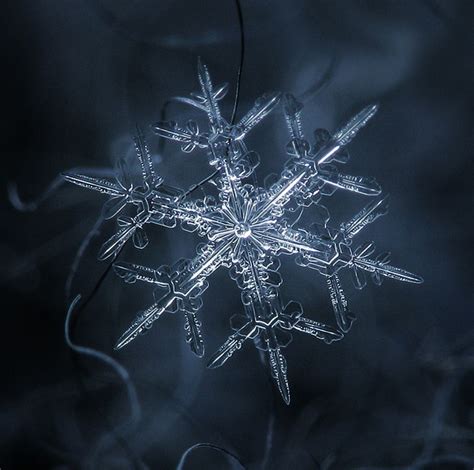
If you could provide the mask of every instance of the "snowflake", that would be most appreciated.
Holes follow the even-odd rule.
[[[290,343],[294,331],[307,333],[327,343],[339,340],[348,332],[355,317],[349,310],[338,273],[345,268],[351,271],[355,287],[361,290],[366,284],[364,272],[368,272],[375,284],[380,285],[383,276],[405,282],[420,283],[423,279],[404,270],[389,265],[389,255],[385,253],[373,258],[374,243],[365,243],[353,249],[352,240],[365,226],[387,212],[387,197],[376,199],[347,222],[336,228],[328,226],[329,216],[327,209],[319,204],[321,197],[332,195],[337,188],[369,196],[378,196],[382,191],[374,179],[340,174],[335,163],[347,163],[348,157],[345,147],[377,111],[376,105],[366,107],[333,135],[322,129],[315,130],[315,144],[310,145],[303,134],[300,115],[303,106],[291,94],[265,93],[236,125],[227,122],[221,114],[218,103],[226,94],[227,86],[213,87],[207,67],[198,61],[200,91],[180,100],[207,114],[209,129],[202,133],[194,120],[181,127],[175,122],[158,122],[153,127],[154,132],[164,138],[179,142],[183,152],[205,149],[211,166],[216,170],[215,182],[219,198],[190,199],[189,193],[167,186],[154,170],[149,150],[140,132],[135,139],[136,152],[141,166],[142,181],[138,187],[134,185],[124,164],[120,162],[116,181],[69,173],[63,174],[67,181],[112,196],[104,205],[104,219],[114,218],[127,206],[135,207],[133,217],[122,215],[118,217],[119,230],[100,248],[99,259],[115,257],[130,237],[136,248],[143,249],[149,243],[144,227],[148,223],[174,228],[179,221],[184,230],[196,232],[207,241],[198,246],[194,259],[181,259],[171,266],[162,266],[157,269],[121,262],[114,263],[115,272],[128,283],[141,281],[156,285],[154,303],[140,313],[115,346],[118,350],[147,330],[165,312],[182,312],[184,316],[186,339],[194,353],[201,358],[204,354],[204,344],[197,313],[202,305],[202,295],[208,286],[207,278],[220,267],[225,266],[241,291],[244,314],[233,316],[230,321],[233,332],[210,360],[208,366],[212,368],[221,366],[250,338],[258,349],[267,352],[272,375],[285,402],[290,403],[287,364],[281,350]],[[280,295],[279,258],[282,254],[293,255],[298,265],[315,270],[326,279],[337,326],[329,326],[305,317],[300,303],[294,301],[284,304]],[[257,153],[248,150],[244,141],[248,133],[276,107],[281,102],[291,138],[286,148],[289,158],[279,178],[266,189],[246,182],[259,163]],[[294,214],[312,205],[319,219],[311,229],[295,228]]]

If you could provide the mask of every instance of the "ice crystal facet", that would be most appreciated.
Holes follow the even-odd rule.
[[[390,265],[387,252],[374,257],[374,243],[366,243],[354,248],[351,238],[387,211],[387,197],[382,197],[371,202],[350,220],[337,227],[328,226],[329,212],[319,203],[322,196],[330,196],[338,188],[372,197],[381,195],[381,188],[374,179],[340,173],[336,165],[348,162],[346,146],[377,112],[377,105],[367,106],[332,135],[326,130],[316,129],[312,146],[305,137],[301,123],[302,104],[291,94],[272,93],[263,95],[240,121],[232,125],[222,115],[218,103],[227,93],[227,85],[214,88],[207,67],[198,61],[200,91],[180,100],[208,114],[209,128],[202,132],[193,120],[182,126],[172,121],[153,124],[153,131],[163,138],[178,142],[185,153],[204,148],[210,164],[217,172],[215,179],[219,197],[191,198],[188,192],[166,186],[154,170],[149,150],[141,133],[135,137],[136,150],[141,168],[142,180],[139,186],[133,185],[123,161],[119,165],[116,181],[75,174],[64,174],[67,181],[111,196],[104,206],[104,218],[118,217],[119,230],[100,248],[99,259],[113,257],[131,237],[136,248],[143,249],[149,244],[144,225],[153,224],[174,228],[178,222],[184,230],[197,232],[206,242],[198,246],[194,259],[180,259],[174,265],[155,268],[122,262],[114,263],[115,272],[128,283],[140,281],[155,285],[155,301],[140,314],[119,340],[115,348],[120,349],[149,328],[165,312],[183,312],[186,338],[194,354],[204,356],[204,342],[197,314],[202,305],[202,295],[208,286],[208,278],[219,267],[226,267],[241,292],[244,313],[231,317],[230,322],[233,332],[210,359],[208,367],[220,367],[248,340],[267,353],[272,375],[285,402],[290,403],[287,364],[281,350],[289,344],[295,331],[312,335],[328,344],[343,338],[356,318],[350,311],[339,279],[339,272],[344,269],[351,270],[355,287],[361,290],[366,284],[365,273],[369,273],[374,283],[380,285],[383,277],[414,283],[423,282],[420,277]],[[265,189],[245,182],[259,164],[258,154],[247,149],[244,137],[276,107],[281,102],[290,137],[286,150],[289,157],[279,178]],[[283,302],[280,293],[279,258],[282,254],[293,255],[297,264],[316,271],[325,278],[335,316],[335,326],[326,325],[304,316],[301,304],[295,301]],[[319,219],[311,228],[296,228],[290,220],[291,213],[312,205]],[[119,215],[125,206],[134,206],[134,217]]]

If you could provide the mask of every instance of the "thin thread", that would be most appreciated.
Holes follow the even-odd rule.
[[[211,443],[199,443],[192,446],[185,451],[181,457],[179,462],[175,470],[183,470],[185,462],[188,457],[190,453],[197,449],[202,448],[209,448],[220,452],[224,454],[238,464],[241,468],[245,470],[245,467],[238,457],[229,451],[225,449]]]
[[[71,326],[70,328],[72,313],[81,299],[80,293],[74,299],[68,308],[64,326],[64,334],[66,343],[72,350],[78,354],[93,357],[101,361],[112,368],[123,382],[126,387],[128,399],[130,406],[130,417],[129,421],[123,424],[120,428],[135,425],[139,422],[141,414],[140,406],[135,388],[127,370],[113,358],[102,352],[88,347],[78,345],[73,342],[71,338]],[[126,443],[116,434],[119,428],[111,430],[111,433],[120,445],[129,453],[131,452]],[[88,303],[84,303],[78,312],[84,309]],[[102,445],[103,439],[100,443],[99,449]],[[94,457],[98,454],[97,448]],[[87,302],[93,297],[89,296]],[[102,277],[98,284],[100,285]]]
[[[131,412],[130,424],[126,423],[123,426],[134,425],[139,421],[141,412],[135,389],[128,375],[128,372],[114,359],[99,351],[75,345],[71,340],[71,336],[75,328],[78,314],[71,322],[72,313],[81,298],[81,295],[77,295],[69,307],[65,323],[65,338],[68,345],[74,352],[95,357],[112,367],[124,382],[127,388],[127,393],[129,400]],[[77,314],[82,313],[99,291],[111,269],[123,250],[125,245],[123,245],[113,258],[98,280],[86,299],[77,310]],[[137,459],[125,440],[118,436],[116,430],[111,430],[110,432],[116,441],[125,451],[130,457],[135,466],[139,468],[146,468],[142,461],[136,465]],[[96,458],[98,449],[103,446],[102,440],[97,450],[94,455],[93,462]],[[85,391],[84,386],[81,379],[79,378],[83,391]],[[103,419],[107,422],[107,417]],[[110,428],[108,424],[105,425]]]
[[[206,177],[198,183],[191,186],[181,197],[181,199],[185,198],[186,197],[193,192],[202,186],[210,180],[219,173],[218,169],[211,174]]]
[[[77,311],[82,312],[93,299],[99,290],[113,266],[114,262],[118,259],[121,253],[125,246],[124,244],[114,256],[107,267],[105,271],[104,271],[87,298]]]
[[[65,286],[65,295],[66,301],[69,301],[73,281],[75,276],[77,272],[82,258],[93,237],[99,233],[99,229],[104,220],[102,213],[93,225],[93,226],[81,243],[77,251],[69,272],[69,274]]]
[[[245,42],[244,27],[242,11],[241,6],[239,0],[235,0],[235,3],[237,11],[240,31],[240,61],[238,70],[237,75],[237,79],[233,110],[231,120],[231,125],[234,125],[238,107],[240,94],[241,78],[244,60],[245,52]]]

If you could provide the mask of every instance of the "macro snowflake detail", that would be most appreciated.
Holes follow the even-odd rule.
[[[70,173],[64,173],[65,180],[110,196],[103,209],[104,218],[109,219],[119,215],[126,206],[133,207],[134,217],[120,215],[117,220],[119,229],[100,249],[99,260],[116,256],[130,237],[136,248],[143,249],[149,244],[144,225],[151,224],[172,228],[179,223],[185,231],[196,231],[206,242],[198,246],[194,259],[181,259],[171,266],[149,267],[122,262],[115,262],[114,271],[128,283],[143,281],[155,286],[155,301],[139,315],[117,343],[116,349],[120,349],[148,329],[165,312],[183,312],[186,339],[195,355],[204,356],[204,342],[197,314],[202,305],[202,295],[207,288],[210,275],[220,267],[226,267],[241,292],[243,312],[230,318],[232,333],[210,359],[208,368],[220,367],[248,340],[267,354],[272,375],[285,402],[290,402],[287,366],[282,350],[290,343],[294,331],[312,335],[328,344],[341,339],[350,329],[355,317],[349,310],[339,277],[340,270],[350,270],[356,289],[366,286],[365,273],[369,273],[374,283],[380,285],[383,277],[413,283],[422,283],[421,277],[390,265],[387,252],[374,257],[374,243],[364,243],[354,248],[352,240],[364,227],[387,212],[387,197],[375,198],[350,220],[336,228],[329,225],[329,212],[320,203],[321,197],[332,195],[337,188],[372,197],[380,196],[381,190],[375,179],[341,174],[335,165],[348,162],[346,146],[377,112],[377,105],[367,106],[332,135],[326,130],[316,129],[312,145],[304,136],[301,123],[302,104],[291,94],[268,93],[259,98],[247,114],[236,124],[229,123],[222,115],[218,103],[226,95],[227,85],[214,88],[207,67],[198,61],[199,92],[178,100],[206,113],[209,126],[203,133],[193,120],[183,126],[173,122],[158,122],[151,127],[161,137],[180,143],[182,152],[204,149],[216,174],[214,180],[219,197],[191,198],[191,192],[167,186],[156,173],[143,135],[139,132],[135,139],[136,151],[141,168],[141,183],[135,186],[123,161],[119,166],[116,181]],[[279,255],[292,255],[296,264],[316,271],[325,278],[335,316],[335,326],[326,325],[304,316],[301,304],[295,301],[283,302],[280,293]],[[290,137],[286,150],[289,157],[278,179],[264,188],[248,182],[259,162],[258,154],[247,149],[245,138],[252,129],[281,103]],[[311,205],[318,216],[317,222],[310,228],[298,228],[298,213]]]

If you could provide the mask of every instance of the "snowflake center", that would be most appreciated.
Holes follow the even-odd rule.
[[[241,223],[236,224],[234,228],[234,232],[237,237],[240,238],[248,238],[251,234],[251,228],[249,224],[244,222],[239,222]]]

